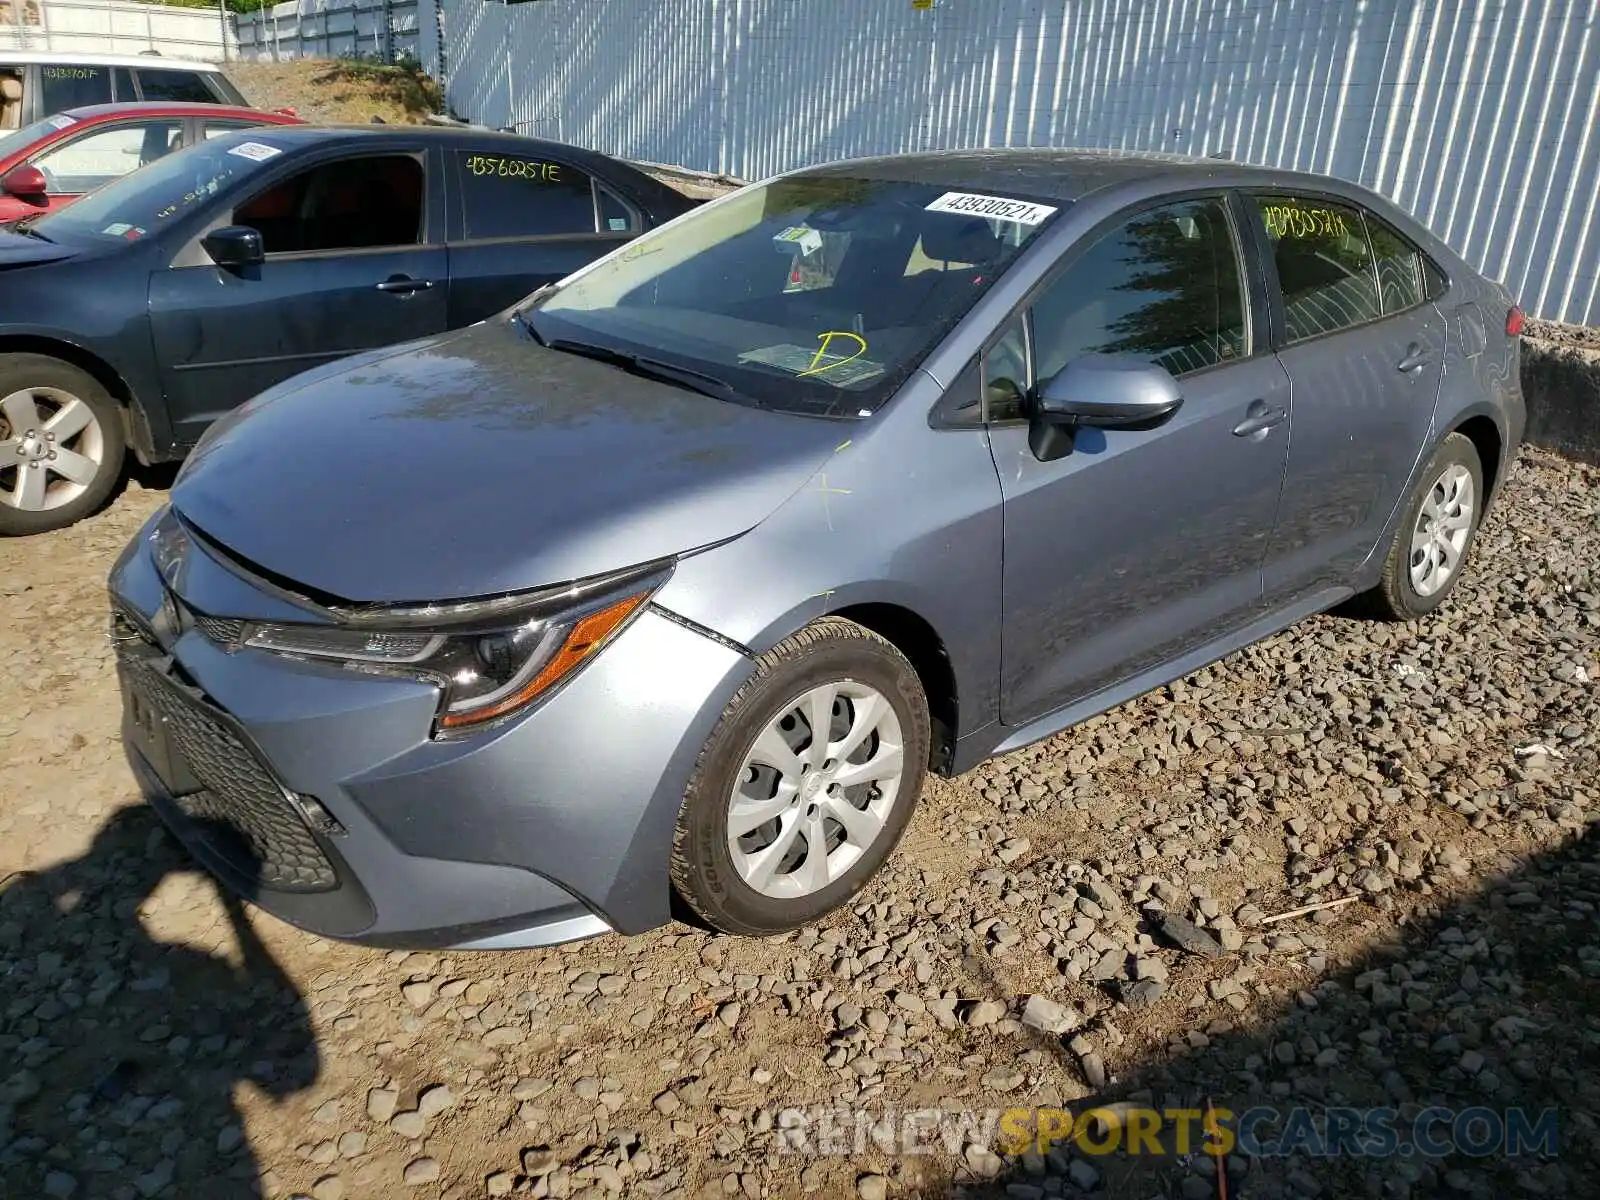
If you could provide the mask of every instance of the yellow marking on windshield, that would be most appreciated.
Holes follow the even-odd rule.
[[[814,356],[807,370],[799,373],[796,377],[801,378],[838,368],[862,356],[867,351],[867,342],[861,335],[847,331],[828,331],[817,335],[822,344]],[[858,344],[854,353],[823,365],[819,365],[829,355],[831,346],[836,338],[848,338]]]

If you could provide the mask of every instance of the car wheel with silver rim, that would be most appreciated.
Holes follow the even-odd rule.
[[[95,378],[72,364],[38,354],[0,355],[0,534],[32,534],[71,525],[104,503],[120,476],[125,450],[119,406]]]
[[[1385,619],[1406,620],[1426,615],[1439,607],[1460,582],[1486,502],[1482,465],[1475,444],[1461,433],[1451,433],[1438,447],[1420,478],[1397,527],[1379,585],[1361,598],[1370,612]]]
[[[679,818],[671,867],[678,894],[701,919],[724,932],[761,935],[796,929],[848,901],[890,855],[909,819],[926,772],[930,735],[927,701],[915,669],[891,643],[857,623],[828,617],[806,627],[758,659],[756,670],[729,704],[700,757]]]

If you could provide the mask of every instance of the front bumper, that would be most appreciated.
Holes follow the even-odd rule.
[[[283,599],[243,587],[240,577],[198,545],[191,546],[171,597],[151,558],[146,527],[119,560],[110,580],[113,604],[126,623],[118,643],[127,754],[146,796],[195,855],[222,880],[276,916],[325,936],[385,946],[485,949],[550,944],[613,930],[636,934],[670,919],[668,860],[677,813],[695,758],[750,664],[737,652],[649,609],[556,694],[520,719],[467,739],[433,741],[436,690],[419,681],[371,676],[228,645],[219,635],[236,619],[283,619]]]

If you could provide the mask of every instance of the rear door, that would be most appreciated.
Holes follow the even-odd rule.
[[[177,441],[191,444],[213,419],[264,389],[300,371],[350,353],[424,336],[445,329],[447,268],[442,235],[437,152],[422,147],[387,144],[382,152],[342,153],[273,176],[208,223],[208,229],[231,224],[251,226],[262,234],[267,256],[262,266],[233,272],[213,265],[195,239],[175,257],[173,266],[152,276],[150,299],[152,330]]]
[[[589,174],[565,160],[540,153],[515,154],[502,145],[448,149],[452,185],[449,320],[452,328],[470,324],[500,311],[546,283],[557,281],[638,234],[643,218],[633,206]]]
[[[1445,321],[1430,301],[1421,252],[1377,217],[1347,200],[1307,193],[1253,194],[1248,205],[1274,294],[1274,318],[1279,357],[1291,380],[1294,434],[1283,495],[1263,574],[1268,599],[1285,599],[1345,584],[1375,546],[1428,438],[1442,378],[1446,332]]]

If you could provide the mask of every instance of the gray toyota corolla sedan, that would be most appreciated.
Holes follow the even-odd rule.
[[[1523,431],[1515,304],[1390,203],[1349,183],[1205,160],[1071,152],[1006,151],[897,156],[807,169],[746,188],[682,216],[483,324],[320,368],[270,390],[213,428],[110,579],[130,757],[153,803],[207,866],[273,913],[324,935],[395,946],[518,947],[660,925],[680,901],[716,929],[759,936],[810,922],[853,897],[894,849],[929,770],[951,774],[1044,737],[1350,598],[1391,620],[1424,617],[1459,584],[1481,518],[1504,478]]]

